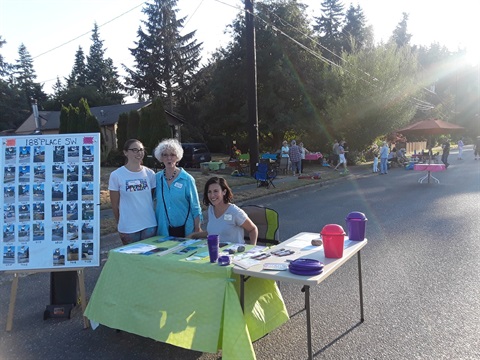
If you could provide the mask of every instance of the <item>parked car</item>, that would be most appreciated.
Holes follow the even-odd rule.
[[[199,168],[201,162],[207,162],[211,161],[211,155],[209,150],[206,144],[202,143],[182,143],[182,147],[184,151],[183,159],[179,162],[179,166],[184,167],[195,167]]]

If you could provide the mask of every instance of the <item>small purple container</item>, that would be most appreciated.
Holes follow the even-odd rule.
[[[219,235],[208,235],[207,239],[209,255],[211,264],[212,263],[216,263],[218,258],[219,250]]]
[[[366,225],[367,219],[364,213],[358,212],[352,212],[347,215],[346,219],[347,232],[349,240],[356,241],[363,241],[365,238],[366,229]]]

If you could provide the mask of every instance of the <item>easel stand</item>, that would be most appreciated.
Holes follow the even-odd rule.
[[[6,331],[11,331],[13,324],[13,318],[18,286],[19,274],[32,274],[46,272],[56,272],[75,271],[77,272],[81,306],[82,310],[82,316],[86,308],[86,294],[85,287],[84,268],[70,268],[64,269],[50,269],[27,271],[7,271],[4,273],[12,273],[14,276],[12,283],[11,290],[9,307],[6,327]],[[50,317],[64,317],[62,312],[69,311],[73,308],[73,304],[67,304],[65,305],[53,305],[47,306],[46,312],[50,312]],[[84,326],[85,329],[90,326],[89,320],[83,316]],[[45,312],[44,319],[45,319],[47,314]],[[57,312],[57,316],[55,316],[55,312]],[[48,308],[51,307],[51,310]]]

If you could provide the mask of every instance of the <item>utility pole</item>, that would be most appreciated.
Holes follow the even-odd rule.
[[[34,134],[41,134],[41,128],[40,117],[39,117],[37,101],[36,99],[32,99],[32,109],[34,117],[36,130],[35,128]]]
[[[256,170],[256,165],[259,160],[259,144],[258,121],[257,94],[256,52],[255,33],[253,10],[253,0],[245,0],[246,35],[247,79],[247,92],[248,114],[249,151],[250,155],[250,175],[253,175]]]

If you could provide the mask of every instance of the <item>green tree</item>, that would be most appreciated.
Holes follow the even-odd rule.
[[[165,110],[161,99],[155,99],[151,105],[143,109],[142,110],[140,116],[140,125],[138,129],[138,138],[145,146],[149,154],[152,153],[153,150],[160,141],[165,138],[170,138],[172,135],[170,127],[167,122],[165,114]]]
[[[412,35],[408,33],[408,20],[409,16],[406,12],[402,13],[402,19],[397,25],[391,36],[390,41],[394,42],[397,46],[398,47],[400,47],[409,46],[409,45]]]
[[[117,71],[113,65],[113,61],[109,58],[105,59],[105,50],[99,34],[98,26],[95,22],[92,32],[92,44],[90,47],[89,53],[86,59],[86,85],[94,87],[101,97],[106,103],[102,105],[117,103],[120,103],[124,96],[120,92],[122,88]]]
[[[333,61],[337,62],[342,50],[344,41],[344,37],[342,32],[344,13],[343,14],[344,6],[340,0],[323,0],[321,3],[321,11],[322,15],[319,17],[315,17],[316,24],[312,27],[316,31],[320,43],[322,47],[322,52],[325,57]]]
[[[352,3],[345,14],[345,25],[342,30],[343,42],[343,49],[350,53],[357,49],[361,49],[373,45],[373,38],[372,29],[367,27],[364,13],[360,6],[354,7]]]
[[[117,139],[117,147],[123,148],[122,147],[129,138],[127,136],[127,129],[129,118],[129,117],[128,113],[124,113],[120,114],[119,119],[117,125],[116,137]]]
[[[371,50],[363,50],[353,54],[343,54],[344,60],[342,67],[334,67],[331,74],[336,77],[341,90],[336,97],[331,97],[326,110],[328,114],[332,119],[333,130],[336,135],[346,140],[351,149],[364,149],[378,137],[392,132],[408,124],[415,114],[418,101],[422,98],[422,85],[417,82],[417,63],[415,55],[408,47],[400,49],[391,45],[383,45]]]
[[[82,48],[80,46],[75,55],[74,65],[72,70],[69,76],[66,80],[67,80],[67,88],[80,87],[85,87],[87,84],[87,68],[85,62],[85,55]]]
[[[13,73],[14,83],[20,90],[23,94],[25,103],[24,104],[24,108],[30,108],[30,106],[32,99],[36,99],[40,103],[47,99],[47,95],[43,91],[41,85],[35,82],[36,76],[33,64],[33,60],[31,56],[23,43],[19,47],[18,53],[19,57],[16,61],[16,63],[13,67]]]
[[[86,99],[81,99],[78,104],[78,107],[74,107],[71,103],[68,107],[62,106],[60,118],[60,124],[59,133],[89,133],[96,132],[101,133],[100,126],[96,118],[92,114],[89,107],[88,103]]]
[[[148,20],[143,22],[144,28],[140,27],[137,32],[136,47],[129,50],[135,59],[134,70],[124,66],[127,73],[126,84],[131,95],[136,94],[141,98],[145,97],[150,100],[160,97],[168,100],[168,109],[173,112],[178,91],[190,82],[192,75],[199,65],[201,45],[194,40],[195,30],[181,37],[180,33],[186,18],[177,19],[176,0],[154,0],[146,4],[143,13],[147,15]]]
[[[0,54],[0,79],[7,76],[9,73],[9,69],[10,65],[4,61],[3,55]],[[6,42],[2,37],[0,34],[0,50],[6,43]]]
[[[138,111],[133,110],[131,110],[128,116],[128,121],[126,133],[127,133],[127,140],[133,138],[138,139],[139,135],[140,118],[140,114]]]
[[[286,133],[300,134],[310,132],[320,135],[324,130],[318,114],[325,102],[325,80],[323,76],[324,63],[309,50],[313,47],[312,32],[305,14],[305,6],[295,1],[256,2],[257,15],[256,27],[258,110],[259,133],[261,142],[261,148],[274,149],[279,147]],[[197,85],[191,102],[195,107],[182,112],[190,121],[193,112],[194,125],[208,137],[223,137],[227,142],[234,138],[240,145],[247,137],[247,115],[245,74],[246,70],[245,52],[244,19],[240,14],[231,26],[233,39],[227,48],[219,50],[211,64],[204,68],[195,79]]]

